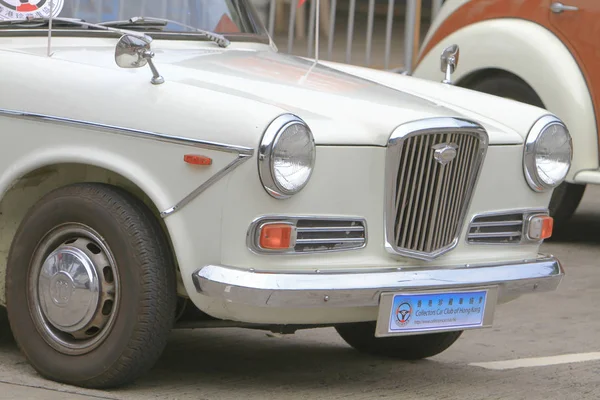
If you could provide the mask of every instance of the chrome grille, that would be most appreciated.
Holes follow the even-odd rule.
[[[437,127],[430,129],[411,130],[408,126],[393,135],[390,141],[386,163],[386,173],[389,178],[388,185],[386,227],[387,248],[395,253],[425,259],[429,259],[439,256],[455,246],[464,220],[466,210],[470,202],[474,185],[479,173],[487,144],[487,136],[483,128],[463,120],[442,118]],[[447,158],[448,154],[453,155],[451,148],[455,150],[455,157]],[[443,127],[445,121],[449,127]],[[428,121],[422,121],[421,126]]]

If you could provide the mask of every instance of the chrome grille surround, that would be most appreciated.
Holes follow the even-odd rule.
[[[452,117],[441,117],[419,120],[404,124],[395,129],[388,141],[385,171],[385,205],[384,212],[385,234],[385,248],[389,253],[424,260],[431,260],[444,254],[456,247],[481,169],[488,145],[488,134],[482,126],[471,121]],[[435,153],[441,146],[431,147],[444,143],[452,147],[457,146],[455,158],[444,164]],[[455,185],[442,184],[453,182]]]
[[[530,222],[533,217],[549,215],[548,209],[536,208],[529,209],[518,209],[498,211],[483,213],[475,215],[471,220],[465,240],[469,245],[505,245],[534,244],[543,242],[543,240],[531,239],[528,235]]]
[[[344,216],[292,216],[271,215],[261,217],[253,221],[247,232],[247,248],[256,254],[291,255],[323,253],[362,249],[367,245],[367,227],[366,220],[360,217]],[[294,227],[295,236],[292,242],[294,247],[284,250],[271,250],[260,247],[260,232],[263,225],[268,223],[278,223],[289,224]]]

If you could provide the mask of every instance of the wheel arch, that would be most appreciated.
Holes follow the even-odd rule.
[[[160,209],[144,189],[131,179],[112,169],[90,163],[76,162],[64,162],[62,163],[50,163],[24,171],[10,182],[9,186],[4,190],[0,199],[0,305],[5,305],[5,275],[7,259],[12,241],[18,228],[29,209],[44,196],[55,189],[77,183],[102,183],[121,188],[144,203],[155,216],[165,235],[175,264],[177,267],[177,259],[169,230],[160,214]],[[180,277],[178,277],[178,293],[185,295],[185,290],[182,285]]]
[[[506,77],[522,83],[532,90],[537,96],[537,93],[530,83],[525,79],[514,72],[499,68],[493,68],[485,68],[472,71],[466,75],[462,76],[460,80],[456,81],[455,85],[461,87],[470,89],[477,84],[487,79],[492,79],[498,77]],[[540,99],[541,103],[545,105],[542,99]]]
[[[444,48],[452,44],[459,44],[461,53],[459,63],[452,79],[463,87],[474,80],[499,73],[509,74],[520,79],[533,89],[547,109],[563,120],[567,125],[573,138],[574,150],[573,165],[566,180],[573,182],[575,174],[583,170],[599,168],[598,139],[594,105],[584,76],[576,60],[565,45],[552,32],[536,23],[516,18],[504,18],[477,22],[460,28],[445,37],[430,48],[415,69],[413,76],[420,78],[438,81],[441,75],[439,68],[439,56]],[[543,49],[538,43],[544,43]]]

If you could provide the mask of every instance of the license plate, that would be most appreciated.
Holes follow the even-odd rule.
[[[477,290],[410,293],[382,293],[379,316],[377,324],[376,336],[389,336],[422,332],[446,331],[479,328],[491,325],[496,297],[496,288],[484,288]]]

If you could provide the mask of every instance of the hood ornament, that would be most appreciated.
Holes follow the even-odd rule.
[[[439,164],[444,165],[448,164],[454,160],[457,155],[458,149],[458,145],[454,143],[442,143],[432,146],[432,149],[434,149],[434,153],[433,157]]]

